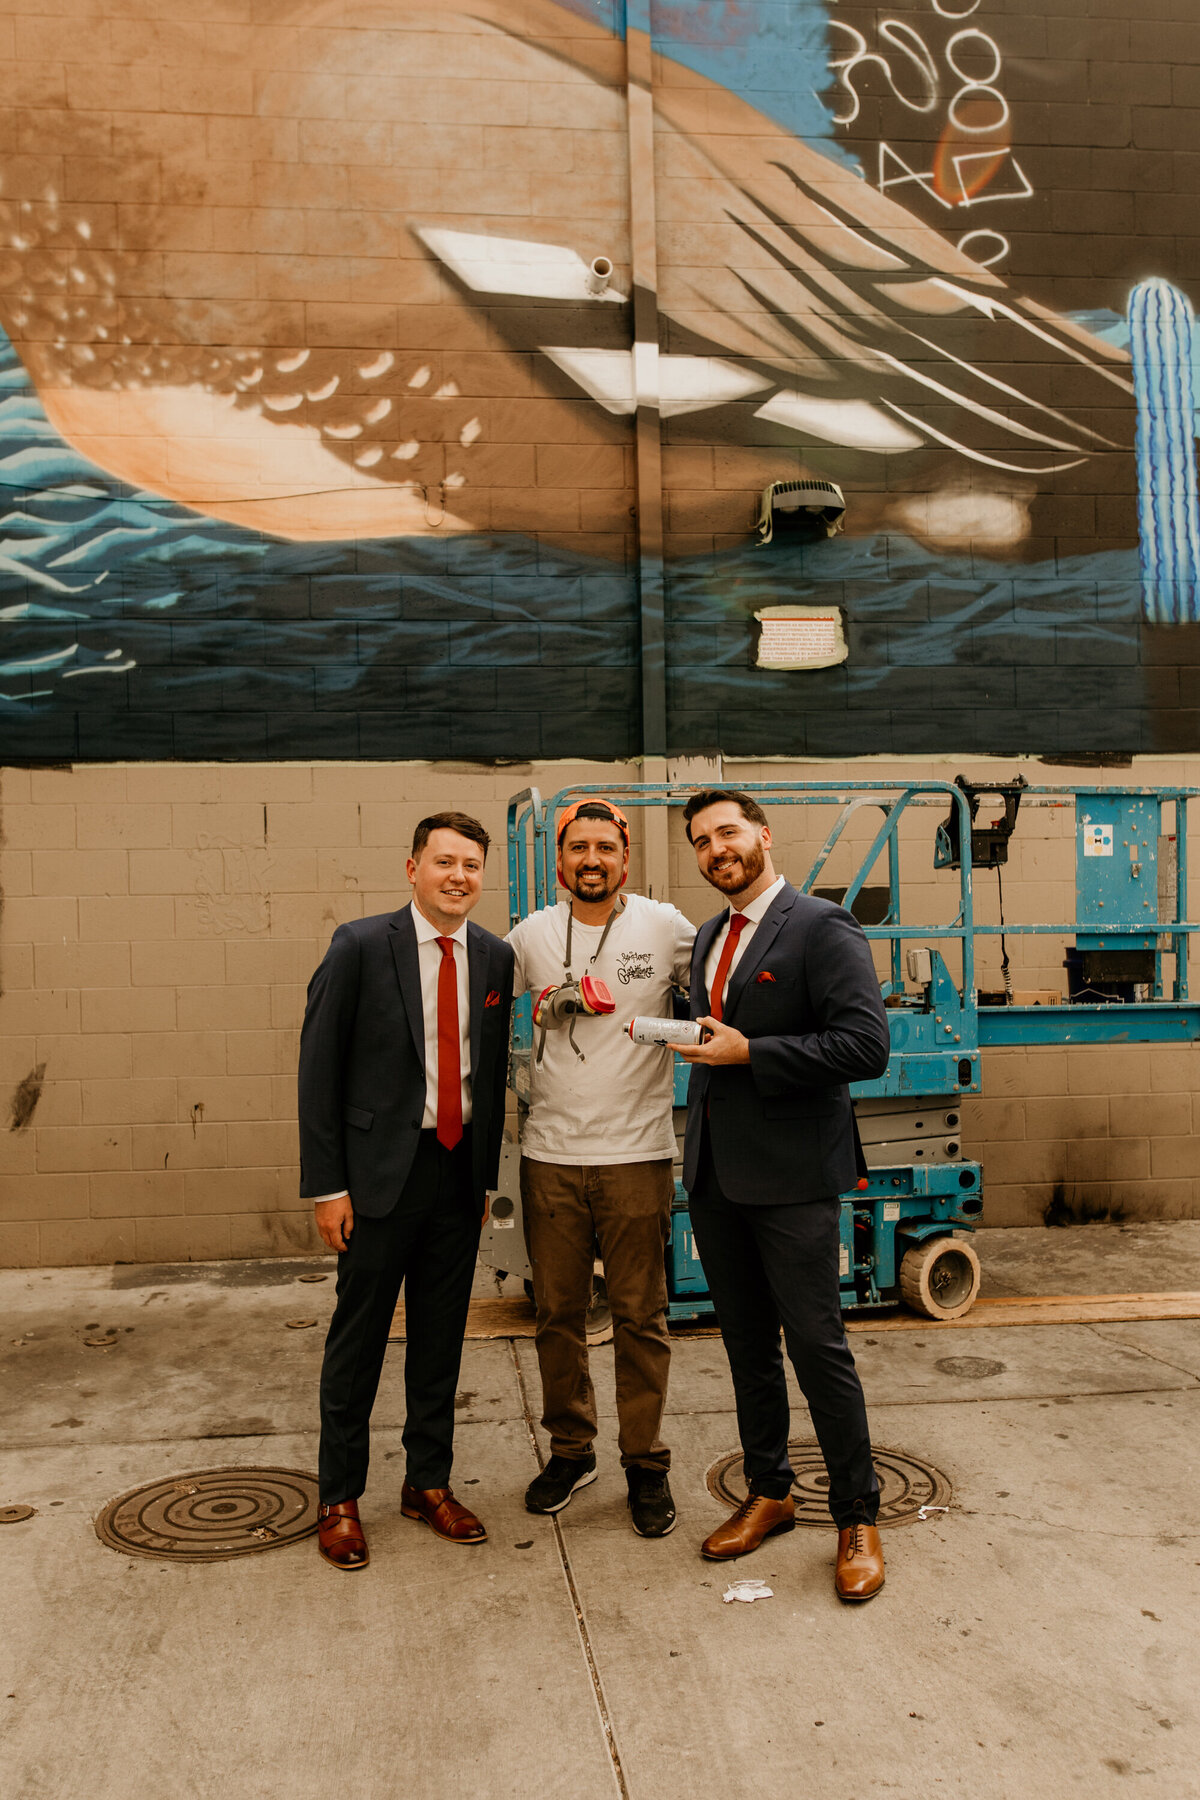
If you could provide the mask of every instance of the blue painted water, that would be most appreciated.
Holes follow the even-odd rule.
[[[315,544],[268,539],[119,483],[75,453],[51,427],[7,339],[0,360],[0,756],[288,756],[449,757],[624,756],[639,748],[636,592],[631,574],[608,563],[542,547],[519,535]],[[1142,664],[1138,553],[1133,549],[1033,565],[934,554],[900,535],[743,548],[669,565],[667,598],[669,693],[672,747],[763,754],[862,754],[877,751],[1151,748],[1154,735]],[[851,658],[836,669],[800,673],[757,670],[755,609],[792,600],[839,605],[844,611]]]

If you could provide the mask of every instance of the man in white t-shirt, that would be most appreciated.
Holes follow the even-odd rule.
[[[577,1489],[595,1480],[596,1403],[588,1368],[585,1323],[598,1244],[613,1321],[620,1450],[635,1531],[646,1537],[666,1536],[676,1521],[667,1475],[671,1454],[659,1437],[670,1363],[664,1257],[673,1191],[673,1071],[671,1050],[632,1044],[626,1026],[635,1015],[671,1017],[671,987],[687,985],[695,929],[675,907],[634,894],[622,898],[629,857],[629,826],[623,815],[607,801],[591,799],[569,808],[558,821],[558,878],[567,898],[524,919],[508,936],[516,958],[514,995],[544,990],[588,975],[607,984],[616,1003],[612,1014],[577,1017],[572,1035],[562,1029],[536,1033],[529,1110],[522,1136],[521,1193],[537,1315],[536,1341],[543,1391],[543,1424],[550,1434],[551,1457],[524,1497],[529,1511],[556,1514]]]

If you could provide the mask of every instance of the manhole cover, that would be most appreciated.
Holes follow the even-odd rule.
[[[0,1524],[22,1522],[34,1516],[37,1511],[34,1507],[22,1504],[12,1504],[0,1506]]]
[[[951,1483],[942,1472],[904,1452],[873,1446],[872,1454],[881,1485],[880,1507],[877,1522],[881,1527],[901,1525],[916,1521],[920,1507],[934,1505],[949,1506],[952,1494]],[[796,1476],[793,1487],[797,1525],[829,1527],[828,1479],[819,1446],[814,1441],[789,1441],[788,1452]],[[734,1508],[746,1498],[747,1489],[741,1452],[722,1457],[708,1470],[707,1487],[716,1498]]]
[[[170,1477],[133,1490],[110,1501],[96,1518],[95,1529],[102,1543],[123,1552],[190,1562],[222,1560],[293,1542],[315,1533],[317,1521],[318,1489],[315,1475],[290,1469],[230,1467]]]
[[[984,1379],[1000,1375],[1006,1371],[1006,1365],[996,1360],[969,1356],[939,1358],[934,1366],[940,1372],[948,1376],[967,1379]]]

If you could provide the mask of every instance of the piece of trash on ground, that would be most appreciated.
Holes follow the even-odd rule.
[[[723,1598],[724,1602],[739,1601],[749,1603],[761,1599],[774,1597],[772,1589],[760,1579],[744,1579],[733,1583],[724,1591]]]
[[[946,1505],[922,1505],[918,1510],[918,1517],[921,1521],[925,1521],[931,1513],[948,1513],[949,1509]]]

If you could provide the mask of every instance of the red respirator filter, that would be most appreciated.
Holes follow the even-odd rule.
[[[585,974],[579,981],[580,998],[584,1009],[591,1014],[612,1014],[615,1010],[616,1003],[606,983],[601,979]]]

